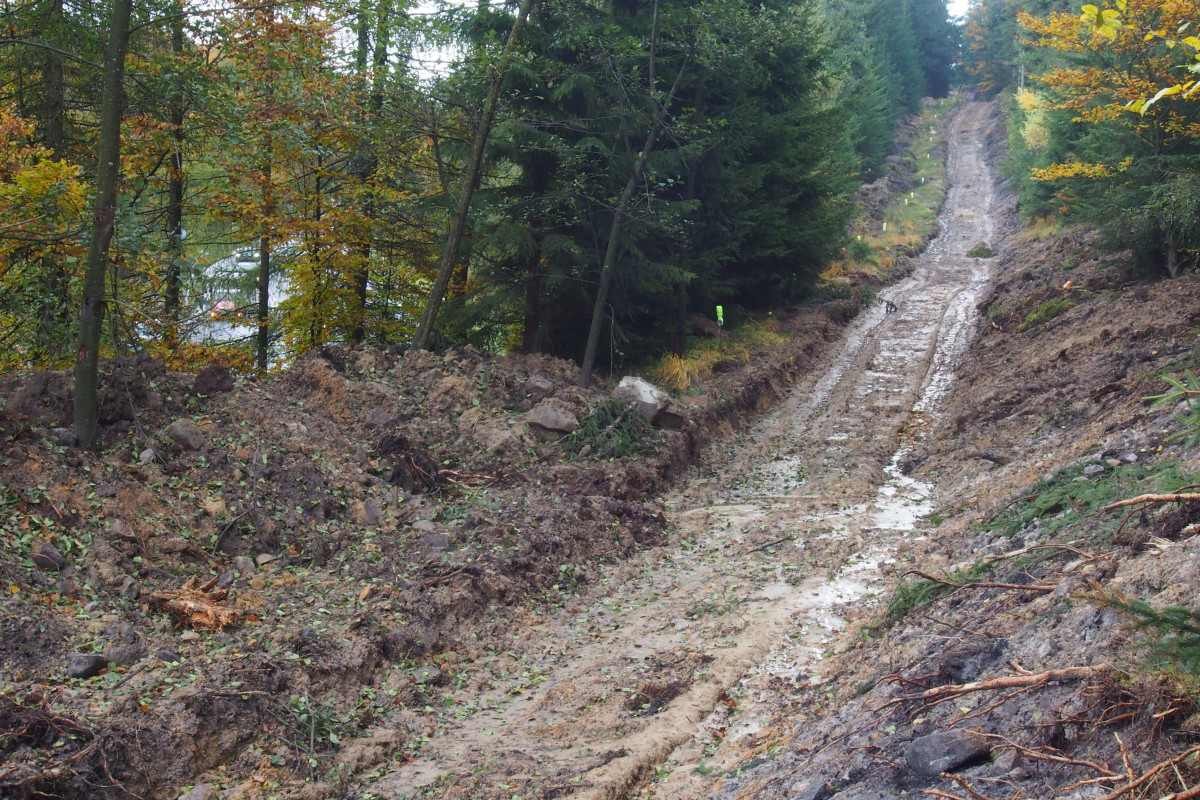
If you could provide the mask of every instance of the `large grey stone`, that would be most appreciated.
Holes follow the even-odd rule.
[[[612,395],[626,399],[633,408],[652,419],[670,403],[670,396],[662,389],[641,378],[633,376],[625,376],[620,382]]]
[[[450,548],[451,540],[448,535],[440,533],[426,533],[420,537],[419,542],[424,549],[429,552],[440,552]]]
[[[195,786],[192,790],[180,796],[178,800],[219,800],[219,793],[208,784],[200,784]]]
[[[529,377],[526,383],[526,388],[534,400],[539,400],[552,394],[556,386],[550,378],[540,373],[535,373]]]
[[[987,758],[990,752],[990,746],[986,738],[974,731],[966,730],[937,731],[913,740],[906,749],[906,760],[909,767],[915,772],[925,776],[935,777],[943,772],[948,772],[963,766],[977,763]]]
[[[31,557],[35,565],[42,569],[49,570],[63,570],[68,564],[66,559],[50,541],[41,541],[32,552]]]
[[[67,675],[71,678],[85,679],[97,676],[108,664],[107,660],[101,655],[89,654],[72,654],[68,659]]]
[[[569,411],[549,401],[543,402],[526,413],[525,420],[533,428],[560,434],[567,434],[577,429],[579,423],[577,417]]]
[[[165,432],[169,438],[184,449],[193,451],[202,449],[206,443],[206,439],[198,424],[193,419],[183,418],[171,423]]]
[[[790,800],[828,800],[832,795],[826,777],[819,778],[800,781],[790,787],[786,796]]]

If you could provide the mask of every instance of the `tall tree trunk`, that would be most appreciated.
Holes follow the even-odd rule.
[[[56,161],[64,158],[65,120],[65,97],[62,53],[55,49],[47,49],[44,80],[46,100],[46,109],[44,143]],[[46,22],[46,31],[56,42],[63,16],[63,0],[50,0]]]
[[[264,233],[260,238],[259,271],[257,283],[257,315],[256,352],[257,370],[260,375],[266,373],[269,360],[269,288],[272,250],[270,236]],[[270,166],[265,169],[266,177],[270,179]]]
[[[267,160],[261,169],[262,177],[262,203],[264,223],[259,242],[259,270],[257,279],[256,346],[256,360],[257,372],[261,375],[266,373],[269,363],[269,291],[272,253],[271,222],[275,213],[272,166],[271,161],[273,146],[272,137],[268,136],[265,141],[263,150]]]
[[[1166,267],[1169,277],[1173,279],[1178,277],[1179,272],[1178,249],[1173,231],[1167,230],[1165,234],[1164,244],[1165,248]]]
[[[378,168],[378,159],[375,152],[377,141],[373,135],[377,132],[384,101],[383,75],[390,39],[391,0],[380,0],[377,10],[376,38],[372,61],[373,73],[366,120],[367,140],[360,151],[358,177],[364,191],[362,211],[366,224],[370,226],[375,214],[375,205],[368,185]],[[357,343],[364,341],[366,330],[367,302],[372,248],[371,235],[369,228],[363,241],[357,251],[361,264],[351,277],[355,304],[353,328],[350,333],[351,341]],[[362,93],[366,95],[367,65],[367,53],[369,46],[367,0],[362,0],[359,11],[358,49],[356,53],[356,66],[363,82]]]
[[[686,345],[686,323],[688,311],[688,302],[687,281],[681,278],[675,285],[674,328],[672,346],[674,353],[679,356],[683,355]],[[684,198],[687,203],[694,202],[697,192],[699,157],[694,157],[688,164]],[[685,273],[690,265],[692,249],[690,243],[682,255],[680,267]],[[692,108],[699,109],[700,93],[699,88]]]
[[[74,380],[74,425],[78,446],[91,449],[95,439],[98,413],[97,403],[99,347],[105,312],[104,295],[108,248],[114,233],[120,161],[121,124],[124,101],[123,81],[128,43],[132,0],[112,0],[111,18],[105,55],[99,139],[97,144],[98,160],[92,229],[84,279]]]
[[[614,215],[600,272],[599,283],[587,342],[578,380],[579,387],[587,388],[590,384],[612,273],[629,204],[665,122],[665,113],[672,103],[688,62],[683,63],[663,104],[659,104],[654,97],[654,81],[658,25],[659,2],[655,0],[648,77],[648,84],[653,121],[652,126],[623,191],[614,208]]]
[[[167,229],[169,262],[167,266],[164,305],[164,309],[169,325],[168,339],[173,343],[177,340],[181,298],[181,281],[180,270],[184,255],[182,222],[183,216],[184,184],[183,159],[184,135],[184,90],[181,69],[177,76],[168,107],[168,120],[171,127],[172,150],[168,186]],[[178,69],[183,58],[184,44],[184,9],[182,0],[177,0],[174,6],[174,17],[172,21],[172,51]]]
[[[500,90],[522,29],[536,0],[522,0],[517,17],[507,39],[494,77],[488,91],[476,134],[462,192],[459,198],[449,229],[446,245],[439,263],[439,271],[427,302],[413,342],[414,349],[426,349],[439,307],[444,297],[455,267],[474,191],[477,185],[487,141],[491,129]]]
[[[59,253],[47,252],[41,257],[42,269],[38,279],[44,286],[39,292],[42,307],[39,312],[35,340],[52,361],[69,354],[71,320],[70,271]],[[43,143],[56,161],[65,158],[65,97],[62,53],[55,49],[47,49],[43,77],[45,104]],[[44,24],[45,36],[57,42],[62,24],[63,0],[52,0],[48,5]]]
[[[542,249],[539,235],[535,234],[538,238],[530,255],[527,268],[527,280],[525,290],[522,345],[521,352],[527,354],[536,352],[542,317],[541,295],[544,278],[541,267]]]

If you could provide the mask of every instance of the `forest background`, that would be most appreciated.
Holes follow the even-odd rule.
[[[850,231],[853,190],[883,172],[899,121],[956,85],[1008,97],[1012,141],[1008,166],[1027,218],[1053,227],[1078,218],[1104,226],[1146,274],[1176,275],[1196,262],[1200,208],[1197,153],[1195,1],[1122,0],[1113,8],[1008,0],[975,3],[960,30],[940,0],[780,0],[735,2],[539,0],[428,11],[394,0],[216,5],[164,2],[39,0],[4,4],[0,36],[0,369],[76,367],[76,434],[84,445],[93,438],[96,364],[101,357],[145,352],[174,369],[193,369],[215,360],[247,373],[277,369],[307,350],[338,342],[433,347],[465,342],[490,351],[542,352],[576,360],[585,386],[594,368],[685,349],[694,327],[720,305],[733,325],[751,313],[811,298],[831,257],[870,257]],[[461,54],[444,69],[430,71],[422,60],[438,49]]]

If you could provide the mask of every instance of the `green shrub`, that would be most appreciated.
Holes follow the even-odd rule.
[[[564,440],[564,451],[569,458],[587,457],[598,460],[626,457],[651,452],[662,436],[653,427],[650,420],[643,414],[630,408],[623,398],[611,397],[603,400],[587,415],[580,422],[578,428]]]
[[[1115,596],[1107,596],[1107,600],[1113,606],[1123,611],[1132,618],[1136,627],[1149,632],[1151,637],[1150,646],[1156,657],[1158,666],[1173,668],[1200,675],[1200,613],[1186,608],[1173,606],[1158,611],[1142,600],[1130,600]]]
[[[985,243],[980,242],[967,251],[966,256],[972,258],[980,258],[987,259],[995,257],[997,253]]]
[[[1054,318],[1071,308],[1073,304],[1068,298],[1058,298],[1044,303],[1036,310],[1027,315],[1023,322],[1018,326],[1018,330],[1023,332]]]
[[[1189,370],[1185,370],[1183,379],[1166,376],[1162,379],[1171,386],[1171,390],[1161,395],[1145,398],[1157,406],[1183,402],[1186,406],[1186,411],[1180,416],[1185,426],[1184,430],[1169,437],[1168,441],[1177,438],[1186,437],[1186,446],[1190,448],[1200,442],[1200,379]]]

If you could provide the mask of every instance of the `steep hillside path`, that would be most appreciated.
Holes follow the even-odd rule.
[[[912,275],[880,294],[897,308],[889,314],[882,302],[861,315],[829,354],[825,368],[798,382],[787,398],[728,448],[725,467],[715,476],[693,479],[666,501],[680,532],[678,544],[649,551],[641,563],[601,578],[587,596],[567,596],[562,607],[547,615],[529,617],[506,651],[484,660],[469,687],[442,687],[440,701],[430,705],[430,737],[417,758],[364,788],[374,797],[394,799],[426,796],[472,798],[693,798],[709,796],[720,771],[739,764],[755,733],[771,718],[773,698],[781,688],[819,684],[823,647],[858,601],[886,590],[888,565],[902,549],[917,517],[930,511],[929,487],[904,477],[897,466],[906,441],[933,412],[972,333],[976,303],[988,278],[987,261],[965,257],[967,249],[992,237],[992,182],[984,145],[995,112],[991,105],[972,103],[958,107],[949,121],[949,194],[940,220],[941,232],[920,258]]]

